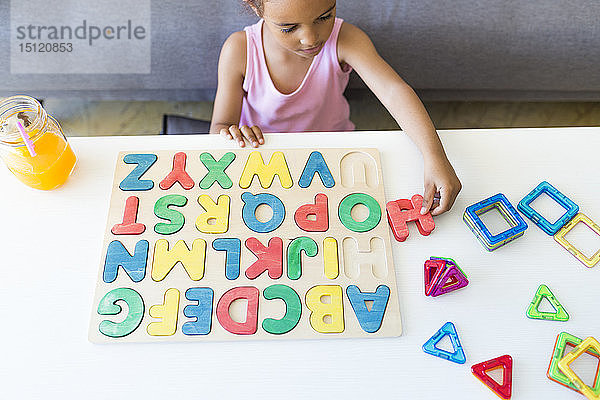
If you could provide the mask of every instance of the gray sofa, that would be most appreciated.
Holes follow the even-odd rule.
[[[382,56],[427,100],[600,100],[600,0],[376,0],[372,1],[338,0],[338,16],[362,28],[369,34]],[[0,49],[5,56],[0,59],[0,97],[24,92],[39,97],[52,96],[74,96],[90,99],[153,100],[212,100],[216,85],[218,56],[221,44],[230,33],[256,21],[256,17],[243,7],[240,0],[193,1],[149,0],[151,4],[151,71],[146,74],[19,74],[10,72],[9,46],[14,33],[6,22],[0,28]],[[0,20],[9,21],[11,9],[9,0],[0,0]],[[355,73],[350,84],[350,93],[358,93],[365,87]],[[67,3],[79,0],[63,0]]]

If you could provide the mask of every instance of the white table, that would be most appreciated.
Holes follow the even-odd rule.
[[[421,237],[413,225],[408,240],[393,246],[404,331],[402,337],[389,339],[279,341],[207,343],[93,345],[87,341],[88,322],[96,282],[116,155],[119,150],[197,149],[233,147],[217,136],[71,138],[71,143],[78,157],[77,169],[64,187],[51,192],[35,191],[16,181],[4,167],[0,171],[2,221],[0,275],[0,399],[69,398],[103,399],[110,398],[270,398],[429,398],[492,399],[497,397],[471,374],[470,365],[504,354],[513,355],[513,399],[582,399],[580,395],[549,380],[545,376],[556,335],[563,330],[580,337],[600,336],[600,266],[588,269],[531,222],[524,236],[492,253],[486,252],[461,219],[466,206],[502,191],[514,205],[544,179],[549,181],[578,204],[582,212],[600,222],[600,128],[460,131],[440,132],[445,148],[465,187],[451,212],[436,218],[436,228],[430,237]],[[274,148],[305,147],[307,143],[320,147],[377,147],[381,150],[387,200],[405,198],[422,191],[422,160],[419,152],[406,136],[396,131],[346,134],[284,134],[267,136],[267,146]],[[451,256],[462,266],[471,281],[469,287],[434,299],[423,295],[423,261],[431,255]],[[447,321],[455,322],[468,362],[461,366],[424,353],[420,347]],[[567,323],[526,319],[525,312],[539,284],[547,283],[572,317]]]

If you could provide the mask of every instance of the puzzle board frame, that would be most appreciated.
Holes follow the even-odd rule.
[[[108,217],[89,327],[89,341],[96,343],[185,341],[303,339],[320,339],[400,336],[402,331],[395,271],[385,210],[384,186],[379,151],[373,148],[345,149],[327,148],[320,151],[335,181],[334,187],[325,187],[318,173],[314,173],[310,186],[303,188],[297,184],[313,149],[262,149],[206,150],[218,161],[227,153],[233,153],[236,157],[224,171],[234,184],[230,189],[224,189],[215,181],[209,189],[201,189],[198,184],[209,171],[200,160],[201,150],[120,152],[116,164]],[[151,276],[154,248],[157,239],[168,239],[170,250],[178,240],[184,240],[190,249],[193,240],[198,238],[206,240],[206,253],[204,275],[199,281],[193,281],[179,262],[161,281],[154,281]],[[254,286],[259,289],[257,333],[241,335],[229,332],[219,322],[216,315],[217,303],[224,293],[233,288]],[[312,328],[305,295],[309,289],[320,285],[338,285],[342,288],[344,329],[342,333],[321,333]],[[122,322],[129,311],[127,305],[122,299],[113,303],[123,307],[117,315],[99,315],[98,310],[99,302],[107,293],[116,288],[132,288],[140,294],[144,303],[143,317],[138,327],[124,337],[110,337],[100,333],[99,326],[102,321]],[[241,213],[244,202],[241,198],[243,192],[274,194],[285,204],[285,218],[278,228],[268,233],[258,233],[249,229],[243,221]],[[108,284],[103,278],[108,245],[116,239],[133,255],[137,241],[148,240],[149,246],[144,279],[135,283],[122,266],[118,266],[116,279]],[[339,203],[351,193],[365,193],[376,199],[381,211],[381,218],[374,228],[365,232],[353,232],[343,225],[338,215]],[[370,333],[362,329],[346,292],[349,285],[355,285],[365,294],[375,292],[379,285],[386,285],[390,291],[381,325],[377,331]],[[283,152],[293,183],[291,188],[283,188],[277,175],[267,189],[262,187],[258,176],[254,176],[248,188],[241,188],[239,182],[250,154],[259,152],[266,165],[275,152]],[[300,320],[292,330],[284,334],[267,333],[261,326],[265,318],[279,319],[285,314],[286,306],[282,300],[267,300],[263,295],[265,288],[275,284],[283,284],[293,288],[300,297],[302,306]],[[244,271],[258,259],[244,244],[249,237],[257,238],[265,247],[271,238],[280,237],[283,241],[283,275],[277,279],[270,278],[266,271],[254,279],[247,278]],[[193,287],[209,287],[213,289],[210,333],[203,335],[187,335],[182,333],[182,324],[195,320],[184,315],[184,307],[198,304],[185,298],[185,291]],[[209,234],[198,231],[194,220],[206,210],[198,203],[199,196],[206,194],[215,202],[221,194],[230,197],[229,230],[223,234]],[[185,223],[180,231],[170,235],[155,233],[154,224],[165,221],[154,214],[156,200],[168,194],[184,195],[188,200],[184,207],[170,207],[184,214]],[[179,292],[176,328],[174,335],[152,336],[146,331],[150,323],[161,322],[161,318],[154,318],[149,315],[150,306],[163,304],[165,291],[175,287]],[[307,232],[299,228],[294,219],[294,214],[302,205],[313,204],[318,193],[327,195],[329,228],[326,232]],[[153,189],[140,191],[123,191],[118,186],[138,165],[124,163],[126,154],[156,154],[158,160],[138,179],[154,181]],[[298,280],[288,279],[287,248],[293,239],[302,236],[312,238],[318,246],[318,254],[313,258],[301,252],[302,274]],[[241,238],[240,274],[236,280],[228,280],[225,275],[225,252],[213,250],[212,241],[218,238]],[[136,222],[145,224],[145,232],[134,235],[116,235],[111,232],[112,227],[123,222],[126,201],[131,195],[140,198]],[[187,157],[185,169],[194,182],[194,187],[187,191],[177,182],[168,190],[160,189],[159,184],[173,169],[174,155],[183,151]],[[323,240],[328,237],[336,238],[340,273],[334,280],[324,275]],[[354,207],[352,215],[361,221],[360,207]]]

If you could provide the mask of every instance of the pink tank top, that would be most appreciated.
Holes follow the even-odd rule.
[[[337,39],[343,20],[336,17],[332,32],[320,52],[314,57],[307,73],[299,87],[291,94],[282,94],[274,85],[267,68],[263,48],[262,33],[263,19],[253,25],[245,27],[247,42],[247,55],[246,70],[243,85],[244,94],[239,125],[259,126],[263,132],[345,131],[354,130],[355,126],[349,119],[349,105],[343,93],[347,85],[352,68],[349,66],[343,71],[337,59]]]

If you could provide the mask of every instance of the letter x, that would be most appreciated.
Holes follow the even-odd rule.
[[[210,153],[205,152],[200,155],[200,160],[208,170],[208,172],[204,178],[200,181],[199,186],[203,189],[209,189],[217,181],[223,190],[231,188],[233,184],[231,180],[224,171],[235,159],[235,154],[231,152],[224,154],[219,161],[216,161]]]

